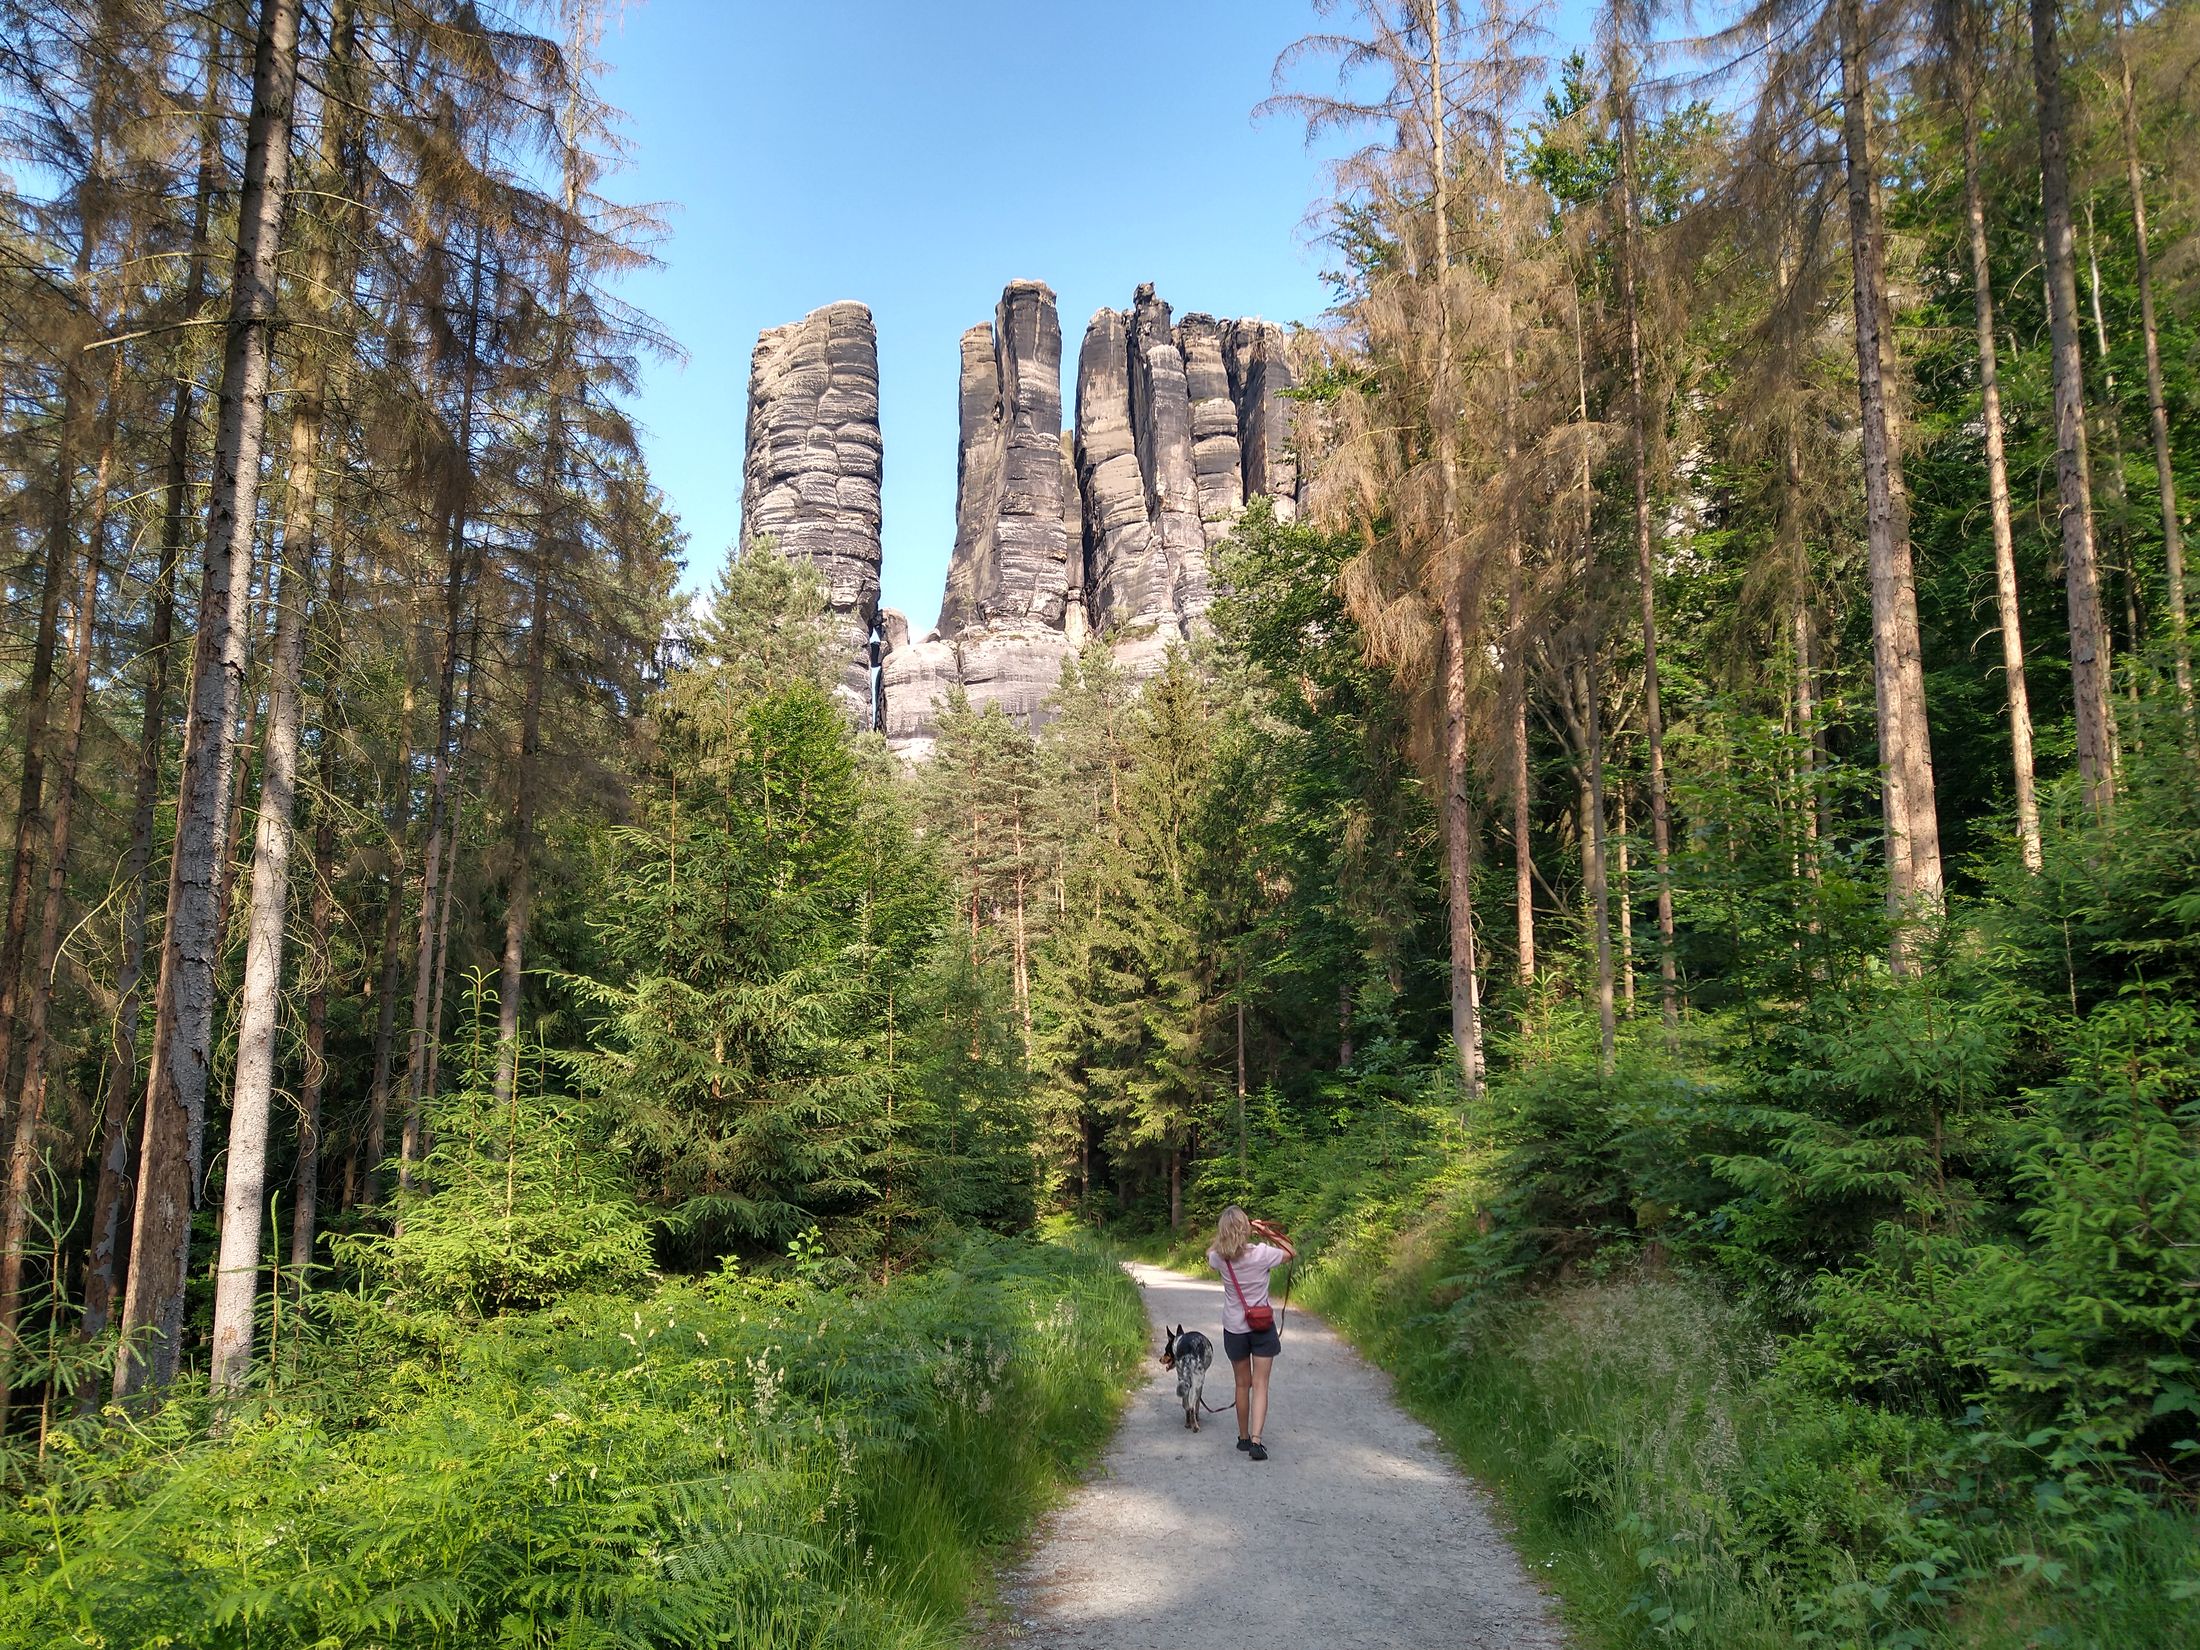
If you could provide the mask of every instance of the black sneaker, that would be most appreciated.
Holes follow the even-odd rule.
[[[1264,1461],[1268,1459],[1268,1453],[1263,1444],[1257,1440],[1248,1442],[1246,1448],[1250,1459],[1254,1461]]]
[[[1250,1439],[1245,1437],[1239,1437],[1236,1442],[1236,1448],[1242,1452],[1249,1451],[1255,1447]]]

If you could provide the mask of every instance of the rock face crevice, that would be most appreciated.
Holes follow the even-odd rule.
[[[744,548],[767,538],[784,554],[808,559],[824,581],[831,610],[845,630],[846,654],[839,689],[860,727],[875,724],[874,637],[880,592],[882,451],[876,337],[871,311],[863,304],[844,300],[813,311],[801,321],[762,333],[752,355],[746,432],[740,545]]]
[[[930,753],[939,701],[958,686],[980,710],[994,704],[1027,728],[1042,723],[1063,663],[1097,632],[1132,672],[1157,671],[1170,645],[1197,635],[1214,595],[1213,555],[1253,496],[1268,495],[1286,520],[1295,514],[1298,488],[1286,333],[1272,322],[1189,313],[1177,322],[1149,284],[1139,286],[1128,309],[1096,312],[1077,352],[1074,430],[1064,432],[1063,340],[1054,293],[1038,280],[1015,280],[1003,291],[991,324],[972,327],[960,340],[956,535],[936,631],[912,640],[904,616],[878,607],[878,439],[875,335],[862,305],[837,304],[760,338],[752,371],[742,542],[761,532],[819,565],[850,634],[849,698],[871,710],[895,752],[912,761]]]

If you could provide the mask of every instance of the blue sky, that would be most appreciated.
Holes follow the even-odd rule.
[[[631,161],[607,192],[671,208],[664,265],[626,288],[687,350],[687,363],[652,368],[638,408],[653,474],[691,533],[689,584],[708,584],[737,528],[747,367],[757,332],[844,297],[871,305],[879,333],[884,452],[884,598],[923,632],[935,619],[953,535],[958,337],[989,318],[1005,281],[1033,276],[1057,291],[1070,363],[1094,309],[1128,304],[1135,284],[1150,279],[1176,310],[1312,321],[1327,301],[1305,215],[1322,192],[1322,164],[1289,118],[1252,120],[1279,50],[1315,23],[1305,0],[837,0],[647,0],[614,19],[602,43],[609,99],[627,112]]]

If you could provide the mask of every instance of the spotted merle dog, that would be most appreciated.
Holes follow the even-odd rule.
[[[1173,1369],[1177,1378],[1177,1393],[1184,1410],[1186,1428],[1199,1432],[1204,1378],[1213,1361],[1213,1348],[1208,1338],[1199,1331],[1187,1331],[1180,1325],[1166,1334],[1160,1360],[1164,1368]]]

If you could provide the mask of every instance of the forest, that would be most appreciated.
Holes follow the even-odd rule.
[[[1067,665],[1039,727],[949,698],[930,761],[906,768],[848,718],[819,577],[769,544],[698,547],[706,594],[680,594],[691,548],[632,423],[639,371],[679,345],[621,295],[664,227],[618,197],[598,0],[0,0],[0,704],[8,877],[0,972],[0,1646],[939,1645],[958,1643],[1002,1549],[1106,1438],[1147,1329],[1119,1255],[1194,1258],[1227,1202],[1285,1221],[1306,1253],[1299,1287],[1498,1495],[1584,1646],[2178,1646],[2200,1610],[2200,740],[2185,537],[2200,476],[2200,11],[2174,0],[1734,0],[1710,16],[1607,0],[1588,39],[1553,40],[1512,0],[1324,0],[1261,114],[1346,143],[1321,210],[1333,308],[1295,333],[1300,500],[1252,503],[1222,553],[1206,632],[1140,676],[1097,637]]]

